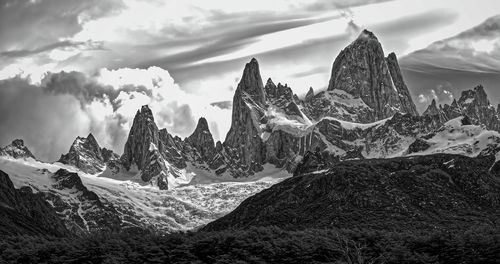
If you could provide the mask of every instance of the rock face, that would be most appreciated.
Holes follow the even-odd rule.
[[[434,116],[438,117],[439,122],[442,123],[443,123],[449,120],[449,119],[444,111],[441,106],[437,107],[437,104],[434,98],[431,103],[425,111],[424,111],[422,115],[425,116]]]
[[[468,116],[473,124],[484,125],[488,129],[498,131],[500,131],[500,122],[499,117],[497,114],[497,110],[491,105],[489,101],[486,93],[482,85],[478,85],[472,90],[463,91],[460,98],[457,103],[457,112],[460,111],[464,115]],[[452,114],[450,113],[449,119],[453,118]],[[454,111],[450,109],[452,112]]]
[[[265,146],[260,136],[262,132],[260,126],[262,117],[264,117],[266,99],[261,77],[258,63],[256,59],[252,59],[245,67],[241,80],[237,88],[233,99],[232,120],[231,126],[225,140],[224,145],[230,154],[236,161],[242,165],[242,170],[249,173],[260,171],[265,160]]]
[[[16,139],[10,144],[3,148],[0,148],[0,156],[8,156],[12,157],[16,159],[23,158],[31,158],[35,159],[34,155],[31,152],[24,144],[24,141],[20,139]]]
[[[156,126],[152,112],[146,104],[136,114],[124,148],[124,152],[121,158],[122,163],[126,170],[130,170],[134,164],[137,168],[137,169],[141,171],[141,179],[146,182],[154,181],[161,189],[168,189],[168,184],[166,172],[168,171],[163,155],[164,146],[160,139],[158,127]]]
[[[163,144],[164,147],[162,148],[164,152],[163,155],[168,162],[178,168],[182,169],[187,166],[186,162],[187,162],[184,151],[184,144],[181,138],[176,136],[172,136],[166,129],[161,129],[159,132],[159,136],[160,140]]]
[[[370,123],[376,120],[375,115],[375,111],[364,102],[361,98],[357,98],[353,95],[339,89],[335,89],[330,91],[324,91],[320,92],[308,100],[304,102],[303,111],[310,119],[318,121],[323,118],[330,117],[336,118],[342,120],[359,123]]]
[[[364,30],[356,40],[343,50],[334,61],[328,91],[332,91],[336,89],[344,91],[352,95],[356,98],[361,98],[364,103],[375,111],[371,122],[389,117],[396,113],[407,113],[415,115],[417,112],[412,100],[402,78],[395,55],[391,54],[386,60],[382,47],[377,38],[371,31]]]
[[[314,96],[314,91],[312,87],[310,87],[304,99],[306,101],[307,101],[311,100]]]
[[[470,119],[471,124],[484,126],[487,129],[496,131],[500,131],[500,126],[499,113],[489,101],[483,86],[479,85],[474,88],[474,89],[463,91],[458,101],[454,100],[451,105],[446,104],[442,106],[437,107],[434,99],[431,104],[423,114],[424,115],[437,115],[442,123],[460,116],[466,116]]]
[[[419,115],[408,88],[405,83],[401,72],[397,58],[394,51],[387,56],[386,61],[394,84],[398,92],[402,108],[404,113],[407,113],[415,116]]]
[[[58,161],[64,164],[72,165],[87,173],[94,174],[98,173],[103,171],[108,161],[118,160],[119,156],[112,151],[100,147],[95,138],[91,133],[86,138],[82,137],[77,137],[70,148],[68,153],[60,156],[62,157]]]
[[[440,154],[405,158],[361,160],[355,161],[343,161],[320,171],[314,170],[319,162],[306,162],[304,166],[313,166],[314,173],[306,173],[285,180],[243,201],[237,209],[225,216],[207,225],[203,230],[244,229],[254,226],[273,226],[296,229],[307,228],[364,228],[384,230],[430,230],[443,229],[456,231],[472,225],[483,226],[497,226],[500,213],[500,185],[497,178],[488,171],[495,159],[491,156],[475,158],[464,157],[460,155]],[[303,171],[310,171],[307,167],[299,169]]]
[[[158,128],[154,121],[153,115],[147,104],[137,112],[127,141],[125,145],[125,149],[120,161],[125,170],[131,170],[134,164],[140,172],[142,181],[150,182],[156,185],[161,189],[167,189],[175,183],[169,181],[169,177],[171,180],[183,176],[180,170],[186,168],[189,163],[196,167],[204,169],[208,169],[208,167],[215,169],[226,164],[226,159],[213,160],[223,149],[216,150],[215,144],[206,119],[201,117],[195,130],[190,136],[183,140],[177,136],[173,136],[165,129],[158,130]]]
[[[69,232],[61,221],[52,207],[45,201],[40,193],[34,194],[30,187],[23,187],[19,189],[15,189],[13,184],[6,172],[0,171],[0,233],[2,236],[9,235],[43,235],[62,236],[69,235]]]
[[[199,120],[196,128],[194,132],[187,138],[186,137],[186,142],[195,148],[202,157],[204,161],[209,162],[213,159],[214,155],[216,154],[214,141],[211,133],[209,129],[208,124],[206,119],[202,117]]]

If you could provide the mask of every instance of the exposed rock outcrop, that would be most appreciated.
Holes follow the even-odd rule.
[[[258,63],[256,59],[252,59],[245,67],[241,80],[235,92],[233,103],[231,127],[226,137],[224,144],[227,147],[231,157],[238,163],[242,165],[242,171],[250,173],[260,171],[265,160],[265,145],[260,136],[262,132],[260,125],[266,108],[266,98],[263,86]]]
[[[401,104],[403,112],[416,116],[419,115],[408,88],[404,81],[398,61],[394,51],[387,56],[386,61],[394,84],[398,92],[399,97]]]
[[[337,89],[342,90],[352,95],[356,98],[359,98],[374,111],[373,119],[368,121],[374,121],[383,119],[391,116],[397,113],[407,113],[415,115],[416,110],[402,77],[395,55],[391,54],[386,60],[382,47],[377,38],[371,31],[364,30],[354,42],[340,52],[333,64],[328,90],[329,91]],[[391,76],[392,72],[395,76]]]
[[[428,107],[423,113],[422,115],[425,116],[436,116],[441,124],[449,120],[446,114],[441,106],[438,107],[435,99],[433,99],[431,103]]]
[[[103,171],[105,167],[107,162],[116,160],[120,157],[112,151],[104,148],[101,148],[98,143],[94,136],[90,133],[87,137],[77,137],[70,148],[68,153],[61,156],[59,160],[61,163],[75,166],[84,172],[92,174],[98,173]]]
[[[499,116],[495,108],[491,105],[487,95],[482,85],[478,85],[472,90],[463,91],[457,103],[460,112],[464,115],[468,116],[473,124],[482,125],[491,130],[500,131],[500,123]]]
[[[165,146],[161,149],[163,150],[163,155],[168,162],[178,168],[182,169],[187,166],[186,159],[183,148],[184,148],[184,143],[181,138],[177,136],[173,136],[164,128],[159,131],[159,138],[162,143],[160,146]]]
[[[307,101],[311,100],[314,96],[315,95],[314,92],[313,88],[311,86],[305,96],[304,100]]]
[[[137,169],[141,171],[141,179],[146,182],[153,182],[162,189],[168,189],[168,182],[166,172],[168,171],[166,167],[165,160],[162,155],[164,147],[162,141],[160,141],[159,131],[154,121],[154,118],[152,112],[146,104],[136,113],[127,141],[125,145],[124,152],[121,158],[122,163],[126,170],[130,170],[134,164],[137,168]]]
[[[10,144],[3,148],[0,148],[0,156],[9,156],[16,159],[23,158],[31,158],[35,159],[35,157],[29,149],[24,145],[24,141],[21,139],[16,139]]]
[[[216,154],[214,141],[211,133],[209,129],[207,121],[205,118],[201,117],[198,122],[197,126],[194,132],[187,138],[186,137],[186,142],[195,148],[201,156],[205,162],[210,162]]]
[[[460,116],[467,116],[470,120],[471,124],[484,126],[487,129],[500,132],[500,115],[497,109],[492,105],[491,105],[487,95],[482,85],[478,85],[474,89],[463,91],[458,101],[454,99],[451,105],[446,104],[443,106],[437,106],[434,99],[431,104],[423,114],[424,115],[437,115],[442,123]]]

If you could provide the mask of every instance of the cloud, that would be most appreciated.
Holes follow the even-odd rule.
[[[71,72],[49,73],[39,85],[30,84],[29,80],[18,77],[0,81],[1,110],[3,114],[0,118],[0,142],[4,146],[16,137],[24,138],[39,159],[54,160],[62,153],[66,152],[74,138],[92,132],[102,145],[121,153],[136,111],[143,105],[148,104],[152,110],[159,128],[165,128],[173,134],[185,137],[193,132],[199,117],[206,117],[216,141],[229,129],[230,110],[210,105],[204,98],[184,92],[166,70],[156,67],[145,69],[137,69],[123,68],[114,70],[102,69],[92,76],[79,72]]]
[[[307,6],[306,8],[309,10],[314,11],[322,11],[332,9],[347,9],[358,6],[366,5],[383,2],[391,1],[393,0],[336,0],[332,1],[315,1]]]
[[[46,94],[38,87],[29,83],[27,79],[17,78],[0,81],[0,110],[2,114],[0,116],[0,144],[3,146],[9,144],[13,139],[22,138],[38,158],[54,160],[58,158],[60,153],[68,150],[71,143],[74,139],[76,135],[85,135],[90,121],[88,117],[80,107],[76,99],[67,95],[62,95]],[[54,152],[54,150],[59,150],[59,152]]]
[[[66,41],[61,41],[53,43],[33,49],[12,50],[0,52],[0,57],[13,58],[29,56],[48,51],[59,50],[77,49],[80,50],[103,50],[102,42],[84,41],[86,42],[76,42],[65,40]]]
[[[423,64],[439,68],[478,72],[483,72],[500,73],[500,14],[488,19],[482,23],[455,36],[443,40],[437,41],[425,48],[414,52],[408,55],[402,62],[405,66],[415,68],[421,68]]]
[[[120,10],[123,6],[121,1],[113,0],[92,0],[88,1],[70,0],[61,1],[55,0],[34,1],[26,0],[7,0],[0,3],[0,16],[2,20],[0,24],[0,50],[7,51],[25,49],[32,50],[58,42],[62,38],[66,38],[71,37],[78,32],[82,30],[82,24],[88,21],[111,14]]]
[[[489,18],[477,25],[453,36],[434,42],[425,48],[411,53],[399,60],[405,80],[413,93],[417,97],[417,101],[425,102],[424,97],[429,97],[430,89],[443,85],[450,93],[442,95],[441,100],[450,100],[450,95],[457,94],[466,89],[471,89],[481,83],[486,89],[492,103],[498,102],[500,95],[498,84],[500,80],[500,14]],[[426,104],[416,104],[420,111],[426,108]]]
[[[431,89],[426,93],[419,94],[417,98],[417,102],[420,104],[427,105],[433,100],[435,100],[438,104],[442,104],[451,103],[454,97],[453,92],[451,91],[455,90],[451,83],[447,82],[446,83],[437,85],[434,89]]]

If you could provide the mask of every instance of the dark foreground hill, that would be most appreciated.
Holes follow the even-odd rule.
[[[326,169],[313,171],[288,179],[245,200],[239,207],[229,214],[207,225],[204,230],[222,230],[230,228],[243,229],[252,226],[276,226],[289,229],[324,228],[366,228],[378,230],[402,231],[409,230],[460,230],[472,226],[481,226],[497,228],[500,226],[500,179],[489,171],[495,161],[493,156],[471,158],[458,155],[439,154],[435,155],[386,159],[346,161],[326,166]],[[319,162],[308,162],[317,167]],[[298,168],[304,172],[308,168]]]

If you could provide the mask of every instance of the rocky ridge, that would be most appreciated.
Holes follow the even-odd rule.
[[[368,30],[364,30],[354,42],[340,52],[333,64],[331,76],[327,91],[341,90],[361,99],[365,104],[373,110],[373,116],[371,116],[371,122],[387,118],[397,113],[417,114],[416,108],[412,101],[410,94],[403,80],[395,54],[391,53],[386,59],[381,45],[376,36]]]
[[[500,121],[499,108],[496,109],[490,102],[486,93],[482,85],[478,85],[474,89],[463,91],[458,101],[454,100],[450,105],[446,104],[437,108],[434,100],[428,110],[423,113],[423,115],[439,115],[441,119],[445,122],[460,116],[466,116],[471,119],[472,124],[481,125],[489,130],[500,131]]]
[[[74,166],[82,171],[87,173],[94,174],[101,172],[105,169],[107,163],[116,160],[120,157],[112,151],[105,148],[101,148],[98,143],[94,136],[90,133],[87,137],[77,137],[71,146],[68,153],[62,155],[58,161],[64,164],[70,165]]]
[[[0,156],[9,156],[16,159],[21,158],[31,158],[35,159],[35,157],[29,149],[24,145],[24,141],[20,139],[15,139],[12,143],[2,148],[0,148]]]

